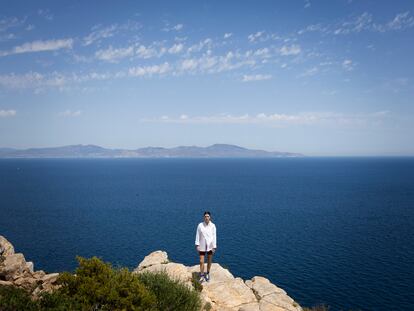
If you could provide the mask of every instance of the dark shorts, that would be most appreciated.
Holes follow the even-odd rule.
[[[199,251],[199,255],[203,255],[203,257],[206,253],[210,255],[213,254],[212,250],[211,250],[207,252],[205,251]]]

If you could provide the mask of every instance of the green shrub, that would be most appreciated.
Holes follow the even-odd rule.
[[[74,274],[64,273],[59,277],[59,283],[63,286],[55,293],[65,297],[69,297],[85,308],[104,310],[156,310],[156,297],[140,282],[136,276],[130,273],[128,269],[113,269],[109,263],[105,263],[99,259],[95,257],[88,259],[77,257],[79,265]],[[71,302],[67,299],[66,302]]]
[[[109,264],[95,257],[88,259],[77,257],[79,265],[74,274],[65,272],[59,276],[58,281],[60,288],[51,293],[42,293],[38,300],[32,300],[30,294],[22,289],[11,286],[0,286],[0,311],[18,311],[22,310],[29,311],[64,311],[68,310],[93,311],[122,311],[166,311],[170,310],[197,311],[201,310],[201,301],[198,292],[191,289],[181,282],[170,279],[166,273],[146,273],[138,275],[132,274],[127,268],[115,269]]]
[[[27,292],[22,289],[17,288],[13,286],[0,286],[0,311],[21,311],[19,310],[35,311],[39,310],[39,306],[37,302],[31,300],[30,296]]]
[[[86,308],[88,306],[84,306],[73,298],[61,293],[60,290],[52,293],[46,293],[42,294],[40,299],[38,301],[39,306],[39,310],[57,311],[78,310],[91,310]]]
[[[170,279],[166,272],[152,273],[145,272],[138,275],[139,280],[153,293],[154,293],[157,299],[157,304],[158,310],[167,311],[171,310],[192,311],[200,310],[201,306],[201,300],[199,296],[199,293],[191,289],[181,282],[177,280]]]
[[[199,274],[198,272],[193,272],[192,275],[192,284],[194,288],[197,292],[201,292],[203,288],[203,287],[199,279],[200,279]]]

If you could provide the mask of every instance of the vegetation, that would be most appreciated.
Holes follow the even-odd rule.
[[[180,310],[185,311],[200,310],[201,306],[201,301],[198,293],[179,281],[170,279],[168,275],[164,272],[158,273],[143,273],[138,276],[139,280],[156,296],[157,306],[157,310]]]
[[[166,273],[146,273],[135,275],[125,268],[117,269],[95,257],[88,259],[77,257],[79,265],[74,274],[66,272],[59,276],[58,281],[61,287],[52,293],[45,293],[37,300],[32,300],[30,294],[21,289],[10,286],[0,286],[0,311],[16,311],[20,310],[35,311],[48,310],[53,311],[76,310],[87,311],[98,310],[102,311],[111,310],[147,310],[152,311],[175,310],[191,311],[200,310],[202,304],[198,293],[179,281],[170,279]]]

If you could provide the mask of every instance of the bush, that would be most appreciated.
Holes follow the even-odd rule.
[[[190,311],[201,310],[201,300],[198,292],[189,288],[183,283],[177,280],[170,279],[166,272],[152,273],[145,272],[138,275],[139,280],[153,293],[154,293],[157,299],[157,304],[158,310],[167,311],[171,310]]]
[[[194,288],[197,292],[201,292],[203,288],[203,287],[199,279],[200,279],[199,274],[198,272],[193,272],[192,275],[192,279],[191,281]]]
[[[88,259],[78,257],[79,267],[76,269],[75,274],[63,273],[59,278],[59,283],[63,286],[55,293],[63,297],[69,297],[66,302],[74,301],[83,307],[95,310],[156,310],[156,297],[139,281],[137,277],[130,273],[128,269],[113,269],[109,263],[105,263],[95,257]],[[53,296],[48,299],[52,300]]]
[[[12,286],[0,286],[0,311],[21,311],[19,310],[36,311],[40,309],[37,302],[32,301],[30,296],[27,292],[22,289],[16,288]]]
[[[28,292],[12,286],[0,286],[0,311],[41,311],[45,310],[54,311],[79,310],[84,311],[115,311],[119,310],[126,311],[162,311],[172,310],[193,311],[200,310],[201,304],[199,293],[189,288],[181,282],[170,279],[166,273],[145,273],[138,275],[132,274],[127,268],[115,269],[109,264],[95,257],[88,259],[77,257],[79,265],[74,274],[63,272],[57,280],[61,287],[52,293],[43,293],[38,300],[33,300]]]

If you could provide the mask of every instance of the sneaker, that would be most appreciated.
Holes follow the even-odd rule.
[[[210,280],[210,275],[211,274],[207,273],[206,272],[205,277],[206,282],[209,282]]]
[[[199,273],[199,282],[202,283],[205,279],[205,277],[204,273]]]

